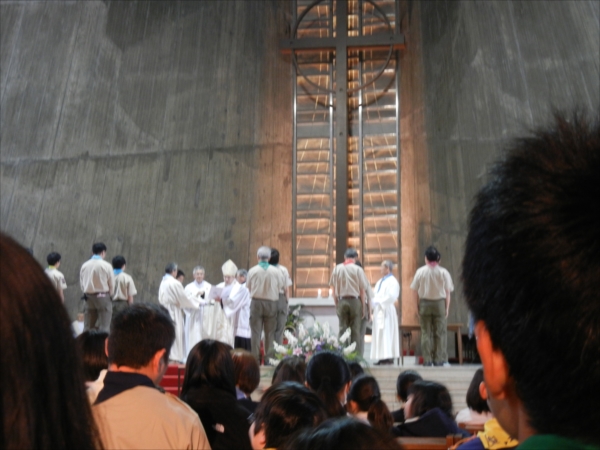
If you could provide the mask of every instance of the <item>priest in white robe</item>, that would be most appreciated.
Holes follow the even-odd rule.
[[[186,318],[185,329],[185,347],[186,355],[199,342],[203,339],[202,330],[202,325],[203,313],[206,305],[209,304],[208,296],[212,286],[204,279],[205,273],[204,267],[199,265],[193,269],[193,273],[194,281],[188,284],[185,288],[186,293],[197,298],[199,302],[199,309],[184,309]]]
[[[397,313],[395,303],[399,297],[400,291],[400,286],[397,280],[393,275],[393,263],[387,259],[381,265],[381,271],[382,277],[376,284],[374,289],[373,308],[373,319],[371,353],[369,357],[373,360],[379,360],[375,365],[388,364],[393,364],[393,360],[400,357],[400,345],[398,321]]]
[[[202,331],[203,339],[213,339],[227,344],[233,347],[234,343],[233,323],[228,319],[224,310],[224,302],[228,300],[234,285],[237,268],[233,261],[229,260],[222,265],[223,281],[215,287],[222,289],[220,294],[206,306],[203,314]]]
[[[191,295],[186,294],[182,284],[175,278],[177,273],[177,264],[173,263],[168,263],[165,269],[165,274],[159,288],[159,303],[167,309],[175,325],[175,339],[170,352],[170,359],[184,364],[187,356],[184,344],[185,337],[183,308],[195,309],[199,309],[199,296]]]
[[[251,331],[249,322],[251,298],[248,290],[245,284],[248,272],[244,269],[239,269],[236,274],[236,279],[230,292],[228,298],[223,298],[223,302],[224,312],[231,322],[233,326],[234,344],[234,348],[238,349],[240,348],[251,352]]]

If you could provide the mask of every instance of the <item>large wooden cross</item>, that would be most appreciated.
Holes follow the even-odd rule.
[[[348,92],[347,55],[349,50],[385,49],[391,46],[395,49],[404,49],[405,45],[404,36],[399,33],[381,34],[366,36],[348,36],[348,0],[336,0],[336,37],[314,38],[307,38],[299,39],[293,36],[289,39],[282,40],[280,44],[283,53],[297,52],[334,51],[336,55],[336,86],[335,93],[336,103],[335,114],[336,136],[336,178],[335,182],[336,190],[336,259],[338,263],[343,262],[348,240],[348,181],[347,177],[348,157]],[[320,2],[314,2],[309,8]]]

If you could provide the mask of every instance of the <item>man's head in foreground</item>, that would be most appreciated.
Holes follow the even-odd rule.
[[[466,301],[476,320],[477,345],[484,368],[484,378],[492,411],[506,431],[521,442],[534,434],[552,434],[598,444],[600,440],[598,429],[600,414],[596,399],[600,381],[600,126],[597,118],[593,125],[578,113],[570,120],[557,116],[550,128],[537,131],[533,136],[514,141],[503,159],[492,169],[490,182],[479,193],[469,219],[469,227],[462,272]]]

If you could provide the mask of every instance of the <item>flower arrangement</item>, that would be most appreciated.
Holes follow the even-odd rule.
[[[285,326],[286,329],[290,328],[294,330],[294,331],[298,330],[298,327],[304,319],[300,315],[300,311],[303,305],[299,304],[289,308],[288,314]]]
[[[350,337],[351,331],[349,327],[339,338],[331,332],[329,323],[327,321],[322,325],[316,321],[313,326],[307,329],[301,323],[298,325],[297,334],[295,335],[288,330],[284,331],[284,336],[287,340],[287,344],[281,345],[274,342],[275,358],[270,359],[270,364],[276,365],[284,358],[290,356],[298,356],[303,357],[307,362],[316,352],[327,350],[337,353],[348,361],[363,361],[356,351],[356,342],[350,343]]]

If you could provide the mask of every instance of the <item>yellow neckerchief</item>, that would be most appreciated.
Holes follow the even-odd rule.
[[[484,431],[478,432],[477,436],[481,441],[485,449],[499,449],[512,448],[518,446],[518,441],[511,438],[501,426],[495,418],[494,418],[487,421],[484,425]]]

